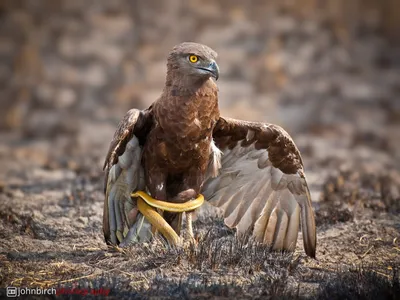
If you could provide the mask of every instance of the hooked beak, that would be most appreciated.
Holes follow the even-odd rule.
[[[214,77],[217,81],[219,77],[219,68],[215,61],[212,61],[207,67],[201,68],[199,69],[206,71],[210,73],[211,77]]]

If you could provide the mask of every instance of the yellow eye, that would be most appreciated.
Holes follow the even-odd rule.
[[[198,56],[194,55],[190,55],[189,58],[190,62],[195,63],[198,61]]]

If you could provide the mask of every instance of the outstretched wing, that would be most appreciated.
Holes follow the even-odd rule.
[[[222,209],[226,224],[230,227],[236,227],[239,234],[243,234],[251,231],[256,240],[271,245],[275,249],[294,250],[296,243],[301,218],[304,247],[308,256],[315,257],[316,245],[316,228],[309,190],[306,181],[300,154],[292,139],[281,127],[270,124],[243,121],[225,118],[220,118],[213,133],[214,142],[223,153],[218,177],[208,177],[203,187],[202,192],[207,200],[213,205]]]
[[[142,111],[135,109],[129,110],[119,124],[109,148],[104,165],[105,175],[105,196],[103,216],[103,230],[106,241],[115,245],[119,242],[122,242],[124,236],[131,225],[129,216],[134,204],[131,200],[130,193],[135,190],[144,188],[144,182],[143,169],[141,165],[141,147],[144,143],[147,135],[153,123],[152,109],[150,108]]]

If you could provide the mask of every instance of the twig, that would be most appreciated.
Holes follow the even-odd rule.
[[[362,256],[361,254],[361,258],[363,258],[369,253],[372,248],[373,250],[373,246],[371,246]]]

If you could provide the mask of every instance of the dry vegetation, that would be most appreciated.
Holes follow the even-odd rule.
[[[8,286],[101,288],[110,290],[110,299],[233,299],[396,299],[400,293],[400,101],[400,65],[396,40],[398,20],[395,1],[252,1],[250,6],[242,1],[168,1],[168,5],[159,1],[98,0],[94,6],[88,1],[68,0],[6,1],[0,3],[0,75],[2,92],[0,100],[0,289]],[[317,259],[312,261],[303,254],[301,238],[295,253],[277,253],[248,239],[238,240],[209,207],[202,209],[194,225],[197,236],[197,245],[188,243],[182,248],[170,249],[160,240],[126,249],[106,248],[101,231],[103,193],[102,162],[115,127],[125,110],[133,106],[143,108],[156,99],[164,82],[165,55],[174,44],[184,40],[195,40],[209,45],[219,52],[219,63],[222,73],[219,81],[221,110],[226,116],[280,123],[292,134],[303,155],[316,213],[318,242]]]

